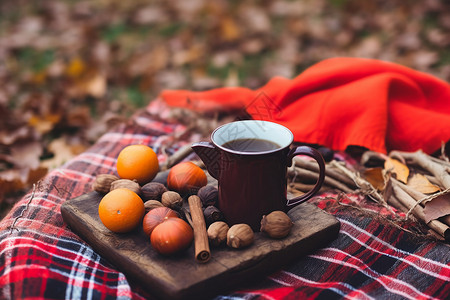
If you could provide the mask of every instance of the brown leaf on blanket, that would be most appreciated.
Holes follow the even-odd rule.
[[[379,191],[383,191],[385,189],[386,183],[386,178],[384,174],[384,169],[380,167],[375,167],[373,168],[369,168],[365,169],[362,175],[363,175],[364,179],[365,179],[372,184],[371,185]]]
[[[434,220],[447,215],[450,215],[450,196],[449,192],[439,196],[425,203],[424,208],[425,220],[428,224],[429,221]]]
[[[384,169],[388,172],[390,172],[396,176],[396,179],[406,184],[408,179],[410,170],[409,169],[406,165],[395,159],[391,158],[387,158],[384,165]]]
[[[416,173],[409,179],[407,185],[414,189],[415,190],[425,194],[432,194],[440,191],[439,187],[431,183],[424,175],[417,173]]]

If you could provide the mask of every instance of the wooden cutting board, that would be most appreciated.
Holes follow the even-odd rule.
[[[201,264],[195,261],[193,243],[188,250],[175,257],[165,257],[159,254],[151,247],[150,240],[141,229],[125,234],[117,234],[110,231],[101,223],[97,211],[102,195],[92,192],[67,201],[61,206],[61,212],[64,220],[69,226],[76,233],[96,251],[114,265],[132,281],[140,284],[143,289],[158,298],[165,299],[199,299],[213,297],[219,293],[228,292],[252,281],[262,278],[279,269],[284,265],[325,246],[337,237],[340,227],[339,221],[333,216],[308,203],[302,204],[292,209],[288,213],[294,223],[291,233],[285,238],[280,240],[271,239],[261,233],[256,233],[254,244],[248,248],[240,249],[232,249],[225,246],[217,249],[211,247],[211,258],[206,264]]]

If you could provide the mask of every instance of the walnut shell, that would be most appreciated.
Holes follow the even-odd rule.
[[[281,211],[274,211],[269,214],[262,217],[260,231],[266,233],[272,238],[283,238],[288,235],[293,225],[292,221],[287,214]]]
[[[222,244],[222,243],[226,242],[227,238],[227,234],[229,229],[229,226],[224,222],[222,221],[218,221],[213,223],[208,227],[207,231],[208,239],[211,245],[216,247]]]
[[[156,200],[161,201],[161,197],[163,193],[167,191],[167,189],[164,185],[164,184],[157,182],[149,182],[141,187],[141,191],[142,197],[144,201],[151,200]]]
[[[111,187],[111,183],[119,179],[118,177],[112,174],[101,174],[97,175],[92,185],[92,189],[97,192],[105,194],[109,192]]]
[[[160,202],[156,200],[147,200],[144,204],[146,213],[151,210],[158,207],[164,207],[164,205]]]
[[[111,186],[110,191],[120,188],[125,188],[130,190],[134,192],[139,195],[140,195],[140,185],[135,181],[127,179],[118,179],[120,180],[113,181],[111,184]]]
[[[210,185],[206,185],[198,190],[197,195],[201,200],[204,207],[210,206],[214,206],[218,200],[218,189],[215,187]]]
[[[174,191],[167,191],[163,193],[161,197],[161,201],[164,206],[177,210],[181,207],[183,203],[183,199],[180,195],[180,194]]]
[[[227,245],[233,248],[241,248],[246,247],[252,244],[254,240],[254,233],[250,226],[247,224],[235,224],[228,230],[227,235]]]

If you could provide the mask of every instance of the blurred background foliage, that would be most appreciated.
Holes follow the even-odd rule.
[[[225,86],[242,86],[258,88],[274,76],[294,77],[313,64],[327,58],[341,56],[374,58],[398,63],[436,76],[446,81],[450,80],[450,2],[446,0],[304,0],[218,1],[196,0],[185,1],[99,0],[86,1],[64,0],[1,0],[0,8],[0,216],[35,182],[49,171],[84,150],[112,125],[122,121],[157,97],[162,89],[185,89],[202,90]]]

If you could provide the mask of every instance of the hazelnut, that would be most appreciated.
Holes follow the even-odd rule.
[[[216,247],[223,243],[227,240],[227,233],[229,229],[229,227],[225,222],[221,221],[218,221],[213,223],[208,227],[207,231],[208,239],[211,244],[211,245]]]
[[[144,202],[144,205],[146,213],[151,210],[158,207],[163,207],[164,205],[160,202],[156,200],[146,200],[148,201]]]
[[[111,186],[110,191],[120,188],[125,188],[130,190],[134,192],[139,195],[140,195],[140,185],[135,181],[127,179],[118,179],[120,180],[113,181],[111,184]]]
[[[167,191],[167,189],[164,185],[164,184],[157,182],[149,182],[141,187],[141,193],[144,201],[149,200],[156,200],[161,201],[161,197],[163,193]]]
[[[254,240],[254,233],[250,226],[247,224],[235,224],[228,230],[227,235],[227,245],[233,248],[241,248],[246,247],[252,244]]]
[[[177,209],[181,208],[181,207],[183,203],[183,199],[180,195],[180,194],[174,191],[167,191],[163,193],[161,197],[161,201],[164,206],[177,210]]]
[[[197,196],[201,199],[203,206],[208,207],[206,206],[211,206],[215,205],[218,200],[218,189],[215,187],[210,185],[206,185],[199,189],[197,193]]]
[[[120,179],[116,176],[111,174],[101,174],[97,175],[92,185],[92,189],[97,192],[107,194],[110,190],[111,184],[114,180],[115,181]]]
[[[274,211],[269,214],[262,217],[260,231],[266,233],[272,238],[282,238],[288,235],[293,225],[292,221],[287,214],[281,211]]]

